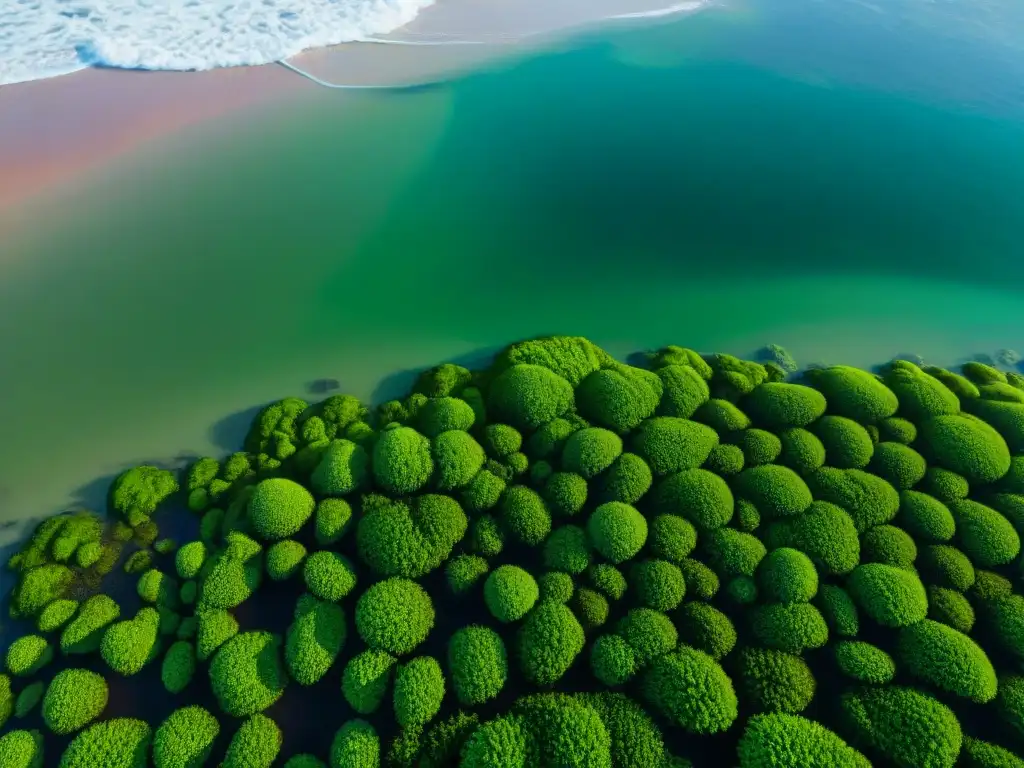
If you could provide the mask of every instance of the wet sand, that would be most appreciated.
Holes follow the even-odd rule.
[[[197,72],[153,72],[89,69],[66,76],[0,87],[0,210],[8,225],[21,219],[16,211],[26,202],[155,139],[256,104],[280,100],[281,109],[291,108],[291,99],[303,99],[319,86],[275,64]],[[563,0],[555,5],[531,0],[442,0],[405,27],[383,38],[393,44],[356,43],[309,51],[291,59],[294,64],[325,80],[356,85],[397,85],[429,83],[537,45],[551,44],[569,31],[622,14],[642,14],[668,6],[665,0]],[[691,3],[673,10],[684,12],[701,4]],[[614,23],[637,23],[637,19],[624,19]],[[483,43],[463,46],[452,41]]]

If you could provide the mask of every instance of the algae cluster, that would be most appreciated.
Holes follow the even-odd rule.
[[[143,768],[191,768],[218,763],[228,768],[364,768],[413,766],[635,768],[735,765],[745,768],[1024,766],[1024,595],[1018,593],[1024,520],[1024,377],[979,361],[959,373],[897,359],[875,373],[837,364],[799,372],[785,349],[770,346],[762,363],[670,346],[644,356],[642,367],[620,363],[583,337],[549,337],[511,344],[482,372],[447,363],[422,373],[408,397],[370,409],[346,395],[312,403],[292,397],[264,407],[237,454],[197,459],[182,474],[144,465],[122,474],[111,488],[108,518],[81,511],[45,520],[8,565],[20,574],[9,611],[26,629],[8,648],[0,688],[0,768]],[[157,722],[118,708],[118,693],[133,678],[161,688],[145,695],[171,704]],[[194,541],[159,539],[156,517],[193,515]],[[288,738],[295,715],[320,721],[329,733],[315,744]],[[133,600],[112,597],[117,565],[138,577]],[[259,620],[284,605],[284,624]]]

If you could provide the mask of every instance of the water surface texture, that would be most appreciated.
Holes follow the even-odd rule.
[[[668,343],[747,354],[766,342],[783,343],[801,360],[869,364],[912,351],[940,364],[1003,347],[1024,347],[1024,114],[1012,45],[954,33],[936,21],[909,24],[857,4],[789,0],[769,7],[722,8],[666,26],[607,32],[436,88],[404,95],[319,93],[298,109],[253,113],[180,137],[39,207],[7,243],[0,286],[0,455],[1,519],[17,521],[56,511],[74,500],[95,503],[110,476],[131,463],[236,447],[253,408],[273,398],[302,393],[313,379],[334,378],[350,393],[379,401],[408,383],[412,370],[448,359],[470,359],[514,339],[542,333],[583,333],[618,354]],[[896,42],[905,57],[899,69],[877,51]]]

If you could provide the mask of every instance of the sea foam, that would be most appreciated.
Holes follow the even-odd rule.
[[[197,70],[268,63],[292,56],[306,49],[360,40],[392,31],[410,22],[431,0],[0,0],[0,85],[57,76],[95,65],[130,69]]]

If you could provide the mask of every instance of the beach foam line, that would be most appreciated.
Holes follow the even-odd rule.
[[[354,84],[332,83],[324,80],[309,72],[282,59],[276,62],[280,65],[320,86],[331,89],[344,90],[412,90],[428,87],[433,84],[408,85],[400,84],[389,85],[381,84]]]
[[[705,0],[689,0],[664,8],[641,12],[619,14],[607,17],[606,20],[619,20],[653,18],[659,18],[689,12],[700,10],[708,4]]]
[[[524,41],[531,38],[553,34],[549,29],[520,35],[497,35],[485,40],[471,40],[459,39],[439,40],[387,39],[379,37],[366,37],[352,42],[386,45],[409,46],[477,46],[510,44]],[[633,20],[662,18],[701,10],[710,5],[713,0],[686,0],[686,1],[662,8],[641,12],[612,15],[595,20],[597,24],[621,20]],[[411,90],[436,85],[436,83],[427,83],[420,85],[368,85],[337,83],[331,83],[291,63],[286,59],[279,59],[277,63],[316,84],[327,88],[341,90]]]

